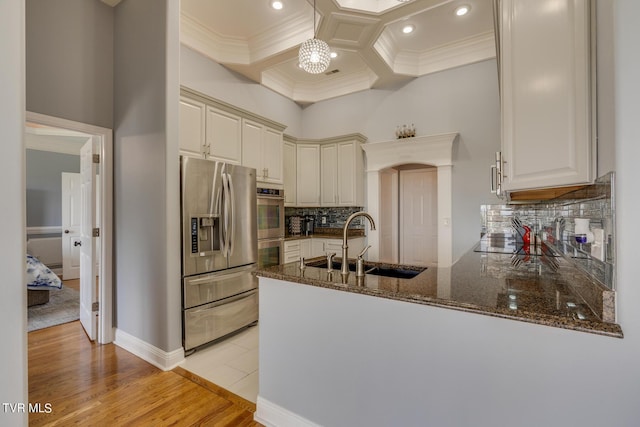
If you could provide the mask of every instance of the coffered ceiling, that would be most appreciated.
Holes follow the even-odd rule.
[[[337,55],[324,74],[309,74],[298,67],[298,51],[300,44],[314,35],[314,15],[313,0],[282,0],[283,8],[277,11],[271,7],[271,0],[181,0],[181,13],[180,34],[182,44],[247,77],[303,105],[371,88],[393,88],[403,84],[413,78],[495,57],[495,49],[492,0],[416,0],[401,2],[397,0],[316,0],[316,37],[325,41]],[[469,13],[460,17],[455,14],[456,8],[462,5],[470,6]],[[404,34],[401,29],[409,23],[416,29],[410,34]]]

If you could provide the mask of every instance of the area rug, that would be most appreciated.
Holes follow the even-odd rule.
[[[62,289],[51,289],[49,302],[39,305],[33,306],[28,308],[28,330],[29,332],[73,321],[79,319],[79,292],[64,285]]]

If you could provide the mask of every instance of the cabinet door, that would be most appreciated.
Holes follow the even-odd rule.
[[[359,143],[352,141],[337,144],[337,199],[338,205],[347,206],[363,206],[364,185],[363,154]]]
[[[296,194],[297,190],[296,175],[297,164],[296,157],[296,144],[289,142],[283,142],[283,179],[285,199],[285,205],[294,206],[296,205]]]
[[[342,248],[342,240],[336,239],[325,239],[324,246],[324,248],[325,252],[336,253],[337,256],[341,256]],[[350,252],[350,259],[352,256],[352,252]]]
[[[204,157],[206,152],[205,131],[205,111],[206,107],[203,103],[187,98],[181,97],[180,101],[179,116],[179,140],[180,152],[187,155],[200,157]]]
[[[311,256],[314,257],[322,256],[326,255],[325,252],[324,243],[324,239],[320,238],[312,238],[311,241]]]
[[[502,153],[504,162],[503,190],[517,190],[587,183],[593,180],[594,161],[591,125],[591,82],[590,17],[589,2],[582,0],[556,0],[549,2],[522,0],[503,0],[500,16],[501,51]]]
[[[334,206],[338,204],[337,196],[338,174],[338,163],[337,144],[327,144],[320,147],[321,153],[321,205],[326,206]]]
[[[263,169],[265,169],[265,181],[270,183],[283,184],[283,133],[265,126],[263,134],[263,152],[262,150]]]
[[[209,147],[209,154],[219,160],[236,164],[241,164],[242,142],[242,121],[240,117],[225,111],[208,106],[206,116],[206,140]]]
[[[312,253],[311,243],[312,239],[305,239],[300,241],[300,255],[306,259],[311,257]]]
[[[261,159],[263,126],[261,124],[246,120],[242,120],[242,144],[243,148],[242,153],[242,165],[256,169],[256,176],[259,181],[264,177],[264,172]]]
[[[296,173],[297,185],[297,206],[319,206],[320,202],[320,149],[318,144],[298,144],[296,148],[297,160],[297,169]]]

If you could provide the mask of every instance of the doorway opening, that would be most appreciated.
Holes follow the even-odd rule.
[[[27,157],[35,152],[46,165],[48,153],[51,162],[60,161],[60,154],[74,165],[66,168],[70,174],[61,174],[59,166],[47,166],[46,169],[58,169],[58,186],[40,198],[35,194],[28,195],[27,230],[31,243],[40,246],[46,238],[51,254],[59,250],[60,265],[53,265],[54,272],[60,274],[63,280],[73,279],[68,284],[70,288],[78,287],[80,294],[80,320],[89,338],[102,344],[113,341],[112,227],[113,171],[113,149],[112,130],[37,113],[27,112],[25,126],[25,147]],[[63,196],[63,187],[66,182],[67,187]],[[32,205],[35,209],[29,209],[30,200]]]
[[[387,169],[410,163],[424,166],[432,166],[435,170],[435,181],[437,202],[436,207],[437,241],[437,267],[448,267],[452,265],[452,226],[451,222],[452,210],[452,147],[459,133],[449,133],[415,137],[399,140],[386,141],[362,144],[366,154],[367,170],[366,176],[367,196],[367,210],[373,218],[380,219],[381,211],[389,207],[383,202],[381,185],[392,185],[394,178],[387,176],[394,174]],[[381,241],[383,237],[378,230],[373,230],[368,233],[368,242],[372,247],[369,251],[369,259],[378,260],[382,251],[387,250]],[[387,240],[393,237],[383,236]]]
[[[379,260],[385,262],[430,267],[438,266],[438,220],[437,168],[431,166],[416,164],[406,164],[380,170],[380,247]]]

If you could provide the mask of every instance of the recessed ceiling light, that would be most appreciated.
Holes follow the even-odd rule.
[[[455,14],[458,16],[463,16],[467,14],[470,10],[470,6],[466,5],[464,5],[457,7],[455,10]]]
[[[283,7],[283,2],[281,1],[275,0],[271,2],[272,9],[273,8],[277,10],[281,10]]]
[[[413,25],[409,24],[410,25],[406,25],[402,28],[402,32],[406,34],[412,33],[413,32],[415,28]]]
[[[333,59],[337,57],[338,56],[337,52],[333,51],[330,53],[330,57]]]

